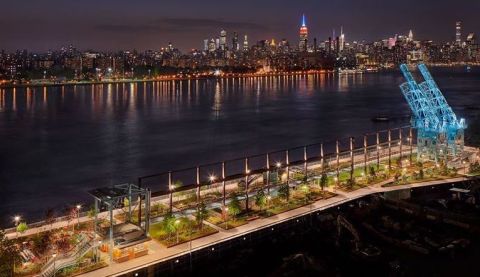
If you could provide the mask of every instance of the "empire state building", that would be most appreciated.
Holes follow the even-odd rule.
[[[300,29],[299,51],[301,52],[305,52],[307,51],[308,33],[308,29],[306,25],[306,19],[304,14],[302,17],[302,25]]]

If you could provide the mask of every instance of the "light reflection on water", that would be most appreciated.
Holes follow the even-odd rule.
[[[339,76],[330,74],[211,80],[166,81],[144,83],[0,89],[0,190],[0,211],[7,216],[19,212],[40,217],[47,207],[57,207],[79,201],[89,201],[86,191],[93,188],[126,181],[134,181],[138,176],[269,151],[360,134],[390,126],[372,122],[370,118],[380,115],[399,117],[410,113],[398,87],[402,79],[398,72]],[[471,73],[432,72],[455,111],[469,121],[469,131],[478,132],[479,112],[469,106],[480,106],[478,73]],[[398,121],[390,123],[392,127],[406,124]]]

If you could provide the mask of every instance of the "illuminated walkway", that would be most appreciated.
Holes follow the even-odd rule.
[[[351,192],[334,191],[339,195],[332,198],[324,200],[320,200],[310,205],[291,210],[271,217],[258,219],[241,226],[228,230],[217,228],[219,232],[215,234],[188,242],[170,248],[166,248],[153,240],[147,243],[150,250],[149,255],[122,263],[113,263],[107,267],[81,275],[90,277],[103,276],[115,276],[132,272],[141,268],[178,257],[193,251],[205,248],[210,248],[210,251],[215,251],[214,245],[221,242],[248,234],[264,228],[275,228],[276,224],[303,216],[313,212],[320,211],[372,194],[398,190],[428,186],[432,186],[468,180],[464,177],[455,178],[449,179],[389,187],[382,187],[382,185],[390,181],[387,181]]]

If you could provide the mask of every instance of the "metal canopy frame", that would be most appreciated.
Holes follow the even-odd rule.
[[[113,250],[114,246],[113,235],[113,211],[117,208],[122,206],[124,199],[128,199],[128,215],[126,221],[131,223],[132,215],[132,200],[138,198],[139,208],[142,204],[142,197],[145,201],[145,218],[143,227],[142,225],[142,217],[140,212],[138,218],[138,226],[144,231],[146,236],[149,236],[150,215],[151,193],[150,189],[146,188],[142,188],[133,184],[119,184],[112,187],[108,187],[96,189],[88,192],[94,197],[94,207],[95,211],[94,224],[94,231],[99,234],[98,223],[98,214],[102,205],[107,207],[110,222],[109,231],[109,242],[110,246],[109,249],[110,259],[113,260]]]

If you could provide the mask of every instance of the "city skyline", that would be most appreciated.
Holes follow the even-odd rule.
[[[396,34],[407,34],[410,29],[414,30],[415,37],[421,40],[430,39],[437,41],[455,41],[454,27],[456,22],[462,20],[464,36],[480,29],[480,24],[475,21],[475,7],[480,7],[480,3],[472,3],[465,1],[457,1],[454,13],[447,7],[448,1],[435,1],[435,9],[429,10],[434,1],[423,1],[417,4],[410,0],[399,3],[375,3],[378,1],[342,1],[338,3],[316,3],[305,1],[276,5],[275,16],[265,16],[272,13],[271,7],[278,2],[268,1],[254,4],[255,10],[247,9],[248,3],[239,6],[231,4],[219,6],[217,1],[190,2],[186,5],[192,8],[185,10],[185,4],[171,3],[163,4],[137,0],[135,4],[122,1],[104,1],[94,6],[89,0],[73,4],[52,0],[40,3],[33,3],[27,7],[20,7],[21,4],[11,2],[4,5],[5,17],[0,21],[10,27],[0,30],[1,43],[0,48],[10,52],[21,48],[40,52],[71,44],[81,49],[92,49],[104,51],[112,51],[126,49],[159,49],[171,42],[182,51],[187,51],[193,48],[200,49],[205,38],[217,33],[223,29],[228,32],[229,40],[235,31],[242,40],[246,33],[251,44],[261,40],[274,38],[278,40],[285,38],[290,41],[296,41],[301,15],[305,14],[308,21],[309,39],[317,38],[319,42],[328,39],[334,29],[338,35],[342,25],[348,41],[358,40],[372,41],[390,37]],[[115,11],[119,10],[129,10],[128,14]]]

